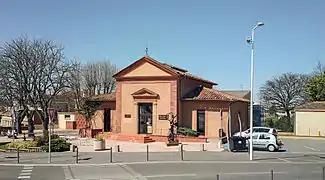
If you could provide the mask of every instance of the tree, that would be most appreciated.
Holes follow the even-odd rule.
[[[90,96],[114,92],[116,83],[113,77],[113,76],[118,70],[115,64],[114,64],[109,61],[98,61],[100,62],[95,62],[86,64],[82,69],[83,73],[84,85],[86,88],[87,94]]]
[[[323,73],[319,73],[310,78],[306,86],[306,92],[310,101],[325,101],[325,70]]]
[[[308,97],[309,101],[325,101],[325,66],[320,62],[319,61],[317,65],[314,69],[313,72],[310,76],[308,82],[306,86],[305,91]]]
[[[9,105],[14,103],[12,101],[17,101],[22,110],[19,114],[21,120],[26,114],[30,122],[28,123],[32,124],[32,116],[34,112],[38,113],[42,120],[44,133],[46,135],[48,131],[49,115],[47,111],[54,97],[67,88],[71,70],[74,65],[70,62],[65,60],[62,46],[57,45],[53,41],[40,39],[36,39],[30,40],[26,35],[5,43],[1,50],[1,61],[0,66],[1,72],[0,76],[1,76],[0,82],[2,86],[3,90],[0,95],[2,99],[6,99],[11,102],[6,103]],[[41,108],[41,112],[37,110]]]
[[[278,111],[286,112],[286,118],[289,124],[290,120],[291,122],[290,116],[290,112],[297,106],[302,104],[306,102],[306,95],[304,91],[305,86],[307,82],[307,78],[305,75],[292,73],[285,73],[278,77],[275,77],[271,80],[266,81],[266,82],[260,89],[259,94],[262,101],[267,108],[274,108]]]

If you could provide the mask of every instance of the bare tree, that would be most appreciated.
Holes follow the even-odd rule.
[[[118,70],[115,64],[113,64],[109,61],[101,61],[94,63],[96,62],[86,64],[83,69],[84,74],[83,72],[84,82],[86,87],[86,91],[87,91],[89,96],[98,95],[98,94],[107,93],[113,92],[115,89],[115,84],[116,86],[115,80],[113,76]]]
[[[302,104],[306,102],[306,95],[304,91],[307,82],[307,78],[305,75],[290,73],[285,73],[278,77],[274,77],[272,80],[268,80],[260,89],[259,94],[262,101],[266,106],[268,108],[274,107],[278,111],[282,111],[286,113],[287,120],[290,120],[290,112],[297,106]]]
[[[317,65],[314,69],[312,74],[315,75],[323,75],[325,71],[325,65],[323,64],[319,61],[318,61]]]
[[[72,64],[65,61],[62,47],[58,46],[52,41],[39,39],[29,40],[28,37],[20,37],[4,44],[1,53],[1,58],[2,60],[0,64],[1,74],[1,84],[5,87],[2,96],[4,98],[10,99],[10,101],[18,101],[23,110],[21,112],[19,117],[27,115],[31,125],[32,123],[32,116],[34,112],[38,113],[42,120],[43,124],[44,134],[47,134],[49,120],[48,109],[51,105],[52,99],[59,93],[68,87],[68,78],[70,78],[69,74],[72,68]],[[41,108],[41,112],[37,110]]]

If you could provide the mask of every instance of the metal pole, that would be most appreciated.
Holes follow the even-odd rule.
[[[149,145],[147,143],[146,152],[146,160],[149,161]]]
[[[272,169],[271,172],[271,180],[274,180],[274,173]]]
[[[49,119],[49,123],[48,128],[49,126],[48,135],[49,145],[48,162],[50,165],[51,161],[51,130],[50,121]]]
[[[110,163],[114,162],[113,161],[113,151],[111,146],[110,148]]]
[[[250,89],[251,93],[250,98],[250,141],[249,150],[250,160],[253,160],[253,142],[252,138],[253,134],[253,90],[254,72],[254,34],[255,28],[253,28],[252,33],[251,40],[252,44],[251,59],[251,78],[250,76],[251,80]]]
[[[21,163],[20,162],[20,159],[19,148],[17,148],[17,164]]]
[[[185,160],[184,159],[183,150],[183,144],[181,144],[181,161]]]
[[[79,156],[78,158],[79,154],[79,151],[77,146],[76,149],[76,164],[78,164],[78,160]]]

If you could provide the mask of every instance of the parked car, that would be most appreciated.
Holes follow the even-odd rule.
[[[253,133],[270,133],[275,134],[277,135],[278,133],[276,129],[275,128],[263,127],[253,127]],[[247,139],[250,135],[250,128],[244,131],[235,133],[233,136],[240,136],[247,137]]]
[[[252,140],[253,138],[253,148],[256,149],[267,150],[271,152],[273,152],[277,151],[281,149],[283,145],[282,141],[278,138],[278,135],[271,133],[253,133]],[[248,147],[249,147],[250,139],[248,139],[247,146]]]

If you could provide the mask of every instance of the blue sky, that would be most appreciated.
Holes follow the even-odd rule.
[[[216,88],[227,90],[242,89],[248,89],[250,85],[250,46],[246,44],[245,37],[250,35],[253,24],[262,20],[266,25],[256,31],[255,76],[255,92],[268,79],[286,72],[310,73],[319,61],[325,63],[325,23],[323,10],[325,6],[325,1],[321,0],[305,1],[289,1],[275,0],[271,1],[249,0],[226,1],[206,0],[202,1],[186,0],[165,0],[161,1],[143,0],[121,0],[117,1],[109,0],[96,1],[76,0],[60,0],[50,1],[32,0],[28,1],[9,0],[0,2],[0,43],[22,35],[51,39],[65,46],[66,58],[75,58],[85,61],[108,59],[122,68],[145,55],[145,46],[149,44],[149,55],[158,60],[179,66],[188,70],[192,73],[214,81],[219,84]]]

